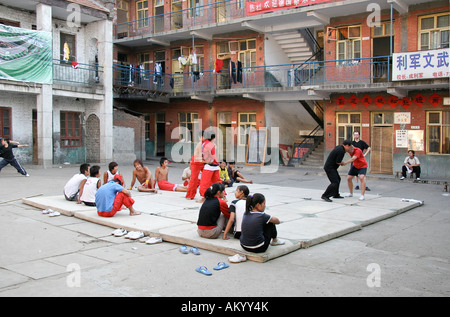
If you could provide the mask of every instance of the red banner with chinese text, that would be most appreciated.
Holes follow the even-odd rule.
[[[246,10],[247,16],[276,11],[279,10],[292,8],[299,7],[316,4],[317,3],[330,2],[333,0],[264,0],[266,1],[252,2],[247,0],[246,6]]]

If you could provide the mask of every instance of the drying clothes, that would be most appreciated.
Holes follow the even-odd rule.
[[[231,72],[230,75],[230,80],[231,78],[233,82],[235,85],[237,81],[236,74],[236,64],[233,62],[231,62],[230,71]],[[231,84],[231,79],[230,82]]]
[[[217,73],[221,72],[223,65],[223,60],[219,59],[217,59],[216,58],[215,63],[214,71]]]
[[[242,63],[239,61],[237,61],[237,82],[242,83]]]

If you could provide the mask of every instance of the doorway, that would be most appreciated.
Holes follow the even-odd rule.
[[[229,135],[227,133],[227,128],[231,128],[231,112],[218,112],[217,115],[218,130],[220,131],[217,137],[217,144],[218,156],[219,160],[224,159],[228,159],[232,157],[231,146],[232,148],[232,137],[230,130],[232,130],[228,129]]]
[[[86,121],[86,163],[93,163],[100,162],[100,121],[96,114],[91,114]]]
[[[165,156],[165,130],[166,126],[165,121],[165,113],[156,113],[156,156]]]
[[[372,42],[373,52],[373,59],[372,74],[373,82],[387,82],[388,80],[388,61],[390,53],[390,36],[385,36],[383,37],[379,37],[373,38]],[[391,65],[393,63],[389,63]]]
[[[379,174],[393,174],[393,139],[394,135],[393,118],[393,112],[372,112],[371,117],[372,124],[371,147],[371,159],[370,163],[371,169],[370,173]]]

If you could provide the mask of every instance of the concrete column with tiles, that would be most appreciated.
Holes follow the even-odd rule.
[[[112,21],[108,20],[96,21],[98,33],[96,34],[98,41],[98,49],[99,63],[103,68],[103,76],[102,80],[104,87],[104,97],[99,105],[100,133],[101,137],[100,148],[100,157],[101,163],[109,163],[113,158],[113,71],[112,67],[113,61],[113,39],[112,32],[113,30]]]
[[[37,95],[36,105],[37,103],[37,130],[38,164],[43,166],[44,168],[51,167],[53,163],[53,143],[52,139],[53,129],[52,115],[53,109],[53,98],[52,85],[46,84],[42,84],[41,93]],[[41,3],[36,5],[36,16],[37,30],[39,31],[52,32],[52,7]]]

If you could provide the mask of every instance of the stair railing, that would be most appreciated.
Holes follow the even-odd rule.
[[[290,160],[297,160],[297,165],[300,165],[303,160],[317,147],[323,137],[317,135],[322,128],[319,124],[299,143],[294,143],[292,159]]]

